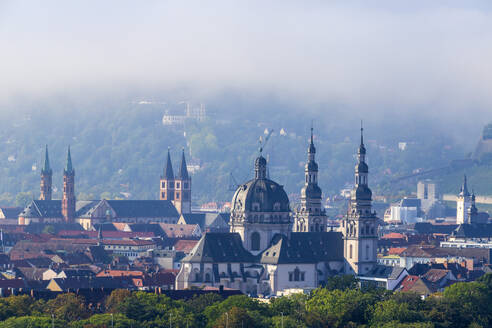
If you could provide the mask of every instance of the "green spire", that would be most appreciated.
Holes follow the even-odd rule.
[[[66,173],[74,173],[72,162],[70,148],[70,146],[68,146],[67,161],[66,167],[65,170]]]
[[[44,165],[42,171],[43,174],[52,174],[52,169],[51,171],[50,165],[48,151],[48,147],[46,144],[45,152],[45,156]]]
[[[178,174],[178,178],[184,180],[189,178],[185,157],[184,148],[183,148],[182,152],[182,156],[181,163]]]
[[[174,180],[174,176],[171,159],[170,154],[170,150],[168,147],[167,159],[166,166],[164,170],[164,175],[163,177],[169,180]]]

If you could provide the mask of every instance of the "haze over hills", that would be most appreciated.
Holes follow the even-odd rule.
[[[338,193],[339,189],[352,180],[355,150],[359,141],[359,118],[351,117],[350,113],[330,105],[306,106],[266,97],[256,99],[224,96],[213,100],[206,105],[207,118],[200,122],[188,118],[183,125],[162,125],[162,116],[171,109],[184,114],[184,106],[173,99],[165,101],[146,101],[131,99],[98,99],[92,102],[81,101],[38,103],[29,108],[9,113],[1,111],[4,127],[0,133],[1,198],[3,203],[13,205],[19,192],[23,192],[16,203],[39,195],[39,175],[43,157],[44,145],[48,143],[54,175],[55,197],[60,197],[61,177],[67,147],[70,143],[76,174],[76,191],[80,199],[109,198],[155,199],[158,195],[158,180],[163,170],[166,151],[169,146],[176,166],[183,146],[189,163],[200,168],[193,174],[193,202],[198,203],[209,201],[230,201],[232,195],[231,184],[242,183],[252,177],[252,164],[258,150],[258,138],[265,135],[265,130],[275,130],[265,149],[269,162],[271,176],[284,185],[288,193],[298,193],[303,182],[303,171],[310,125],[314,122],[315,138],[320,166],[320,184],[326,197]],[[470,126],[467,143],[457,142],[459,136],[449,129],[437,127],[431,120],[400,115],[401,121],[395,121],[393,117],[375,116],[365,118],[366,139],[372,184],[376,192],[391,195],[414,190],[413,184],[388,185],[393,178],[448,165],[453,160],[465,158],[479,138],[482,127],[478,123]],[[443,181],[444,192],[455,192],[459,185],[459,173],[450,181]],[[477,183],[476,192],[492,194],[489,185]],[[473,183],[475,170],[469,173]]]

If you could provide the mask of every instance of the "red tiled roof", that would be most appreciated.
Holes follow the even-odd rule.
[[[198,242],[198,240],[178,240],[174,246],[174,249],[177,251],[181,251],[185,253],[189,253]]]
[[[391,247],[388,252],[388,255],[399,255],[404,251],[408,248],[403,247],[397,248],[399,247]]]
[[[419,277],[414,275],[408,275],[402,280],[400,284],[401,288],[401,291],[406,292],[410,291],[414,284],[418,281]]]
[[[193,234],[197,229],[197,225],[195,224],[172,224],[160,223],[159,225],[169,238],[177,238],[190,237],[194,237]]]
[[[406,236],[400,233],[397,233],[394,232],[386,234],[381,237],[383,239],[406,239]]]
[[[141,271],[135,271],[117,270],[103,270],[96,275],[98,277],[120,277],[124,276],[133,277],[143,277],[144,273]]]
[[[103,238],[112,238],[116,239],[133,238],[138,238],[136,237],[145,238],[149,238],[154,237],[154,232],[136,232],[114,231],[102,231]],[[58,236],[65,237],[83,236],[87,236],[91,238],[98,238],[98,231],[71,231],[63,230],[58,233]]]

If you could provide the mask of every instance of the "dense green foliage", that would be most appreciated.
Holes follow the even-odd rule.
[[[208,119],[202,122],[187,120],[184,126],[162,126],[162,117],[166,107],[162,105],[144,105],[129,101],[109,100],[83,103],[63,100],[55,104],[28,104],[0,112],[3,124],[0,135],[0,205],[22,205],[39,195],[39,178],[45,144],[49,144],[55,198],[61,198],[62,169],[65,164],[67,146],[71,144],[76,176],[76,191],[78,199],[112,198],[155,199],[158,195],[158,180],[163,170],[167,148],[171,147],[176,172],[182,146],[187,153],[188,163],[200,163],[201,169],[193,175],[193,202],[198,203],[215,200],[228,201],[232,198],[230,173],[239,184],[252,177],[254,159],[257,154],[259,136],[267,129],[275,131],[264,151],[270,162],[270,176],[286,187],[287,193],[298,193],[303,183],[304,164],[311,120],[315,119],[315,135],[320,172],[319,181],[326,196],[338,193],[339,189],[352,181],[356,150],[359,142],[359,121],[348,113],[326,108],[299,108],[294,105],[267,101],[260,102],[235,100],[231,103],[223,99],[208,106]],[[479,137],[481,127],[477,125],[476,138],[468,144],[457,143],[447,128],[440,129],[431,121],[397,120],[388,117],[383,119],[366,118],[366,143],[371,174],[371,187],[375,190],[394,194],[398,191],[415,191],[415,184],[397,186],[386,183],[395,177],[411,174],[416,169],[426,170],[448,165],[451,160],[464,158]],[[480,192],[492,194],[489,184],[475,188]],[[407,142],[406,150],[399,150],[398,142]],[[453,190],[459,188],[460,178],[453,183]]]
[[[238,327],[276,327],[341,327],[434,328],[455,327],[459,328],[488,327],[492,326],[492,274],[488,274],[475,282],[454,284],[441,293],[422,300],[420,296],[410,293],[393,293],[378,289],[362,290],[354,287],[354,280],[349,277],[335,278],[326,288],[318,288],[309,295],[297,294],[272,299],[269,304],[244,296],[233,296],[224,300],[216,294],[206,294],[187,301],[174,301],[166,296],[143,292],[115,291],[107,298],[103,308],[89,309],[82,298],[72,294],[61,294],[57,298],[47,302],[34,300],[28,296],[13,296],[0,299],[0,328],[30,327],[35,328],[63,327],[74,328],[110,328],[112,323],[116,328],[199,327]]]

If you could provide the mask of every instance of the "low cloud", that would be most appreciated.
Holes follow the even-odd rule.
[[[70,93],[79,94],[126,92],[130,90],[163,90],[184,87],[200,97],[212,97],[228,89],[274,93],[277,97],[304,102],[341,104],[361,111],[379,109],[383,111],[415,111],[427,115],[466,113],[486,118],[492,106],[492,15],[488,1],[431,1],[412,1],[410,5],[392,1],[361,2],[295,1],[101,1],[46,1],[6,1],[0,5],[0,40],[2,44],[0,67],[0,98],[2,102]]]

